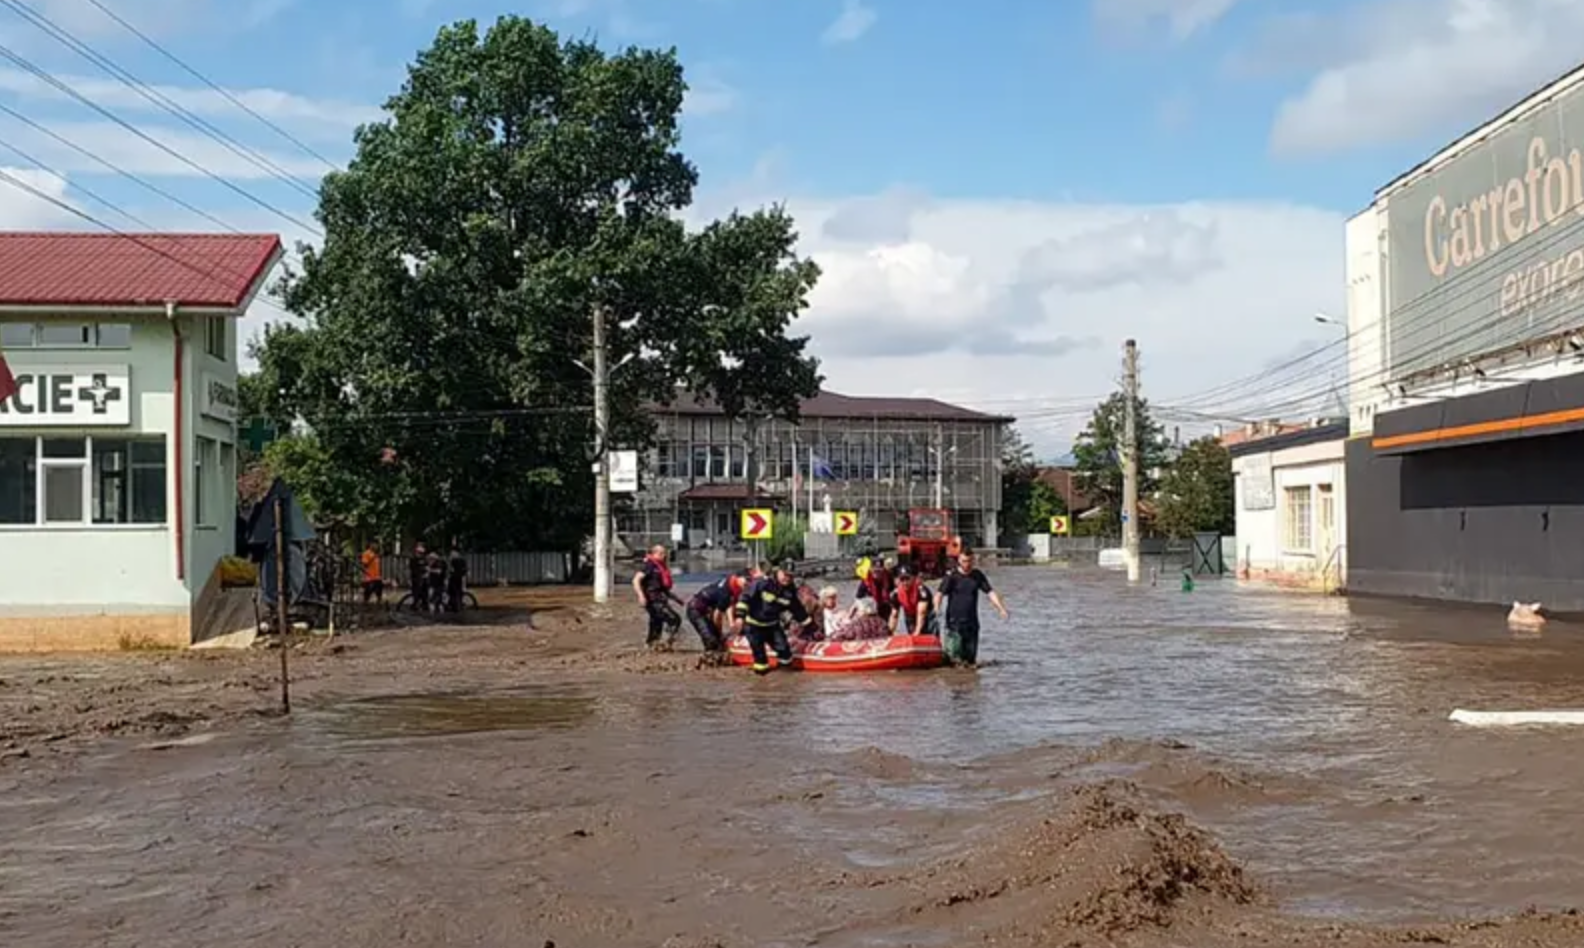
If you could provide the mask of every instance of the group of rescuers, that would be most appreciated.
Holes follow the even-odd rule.
[[[984,573],[976,567],[974,553],[965,548],[934,591],[913,570],[890,557],[877,564],[866,558],[857,561],[858,584],[853,604],[842,610],[837,588],[828,585],[816,595],[797,581],[792,563],[758,564],[709,583],[685,602],[675,593],[666,546],[657,545],[650,550],[632,580],[632,589],[648,616],[647,645],[654,650],[671,648],[682,623],[672,603],[680,607],[699,636],[708,660],[725,662],[727,633],[745,635],[752,652],[752,671],[761,675],[770,672],[769,654],[773,651],[781,668],[789,668],[794,656],[787,631],[806,641],[845,641],[888,638],[904,627],[908,635],[939,635],[950,664],[976,665],[980,631],[979,596],[984,593],[1004,621],[1009,617],[1004,603]]]

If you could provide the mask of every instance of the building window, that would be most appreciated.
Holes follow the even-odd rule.
[[[708,475],[709,479],[725,479],[727,468],[727,459],[728,449],[721,446],[712,446],[709,450],[710,465]]]
[[[0,325],[0,349],[30,348],[36,343],[36,325],[24,323],[5,323]]]
[[[98,348],[113,349],[127,349],[132,347],[132,326],[128,323],[100,323],[96,328],[97,336],[96,343]]]
[[[225,317],[206,317],[204,324],[204,351],[210,356],[221,361],[227,361],[227,321]]]
[[[1317,485],[1318,502],[1317,519],[1322,536],[1329,537],[1335,529],[1335,505],[1333,485],[1329,484]]]
[[[677,465],[674,445],[667,443],[662,443],[656,446],[656,472],[658,477],[665,478],[677,477]]]
[[[17,525],[64,524],[163,524],[166,520],[166,486],[165,441],[156,439],[28,438],[0,438],[0,524]]]
[[[0,323],[0,349],[31,348],[92,348],[125,349],[131,347],[131,325],[127,323],[51,323]]]
[[[0,524],[37,524],[37,444],[35,438],[0,438]]]
[[[731,478],[739,480],[746,478],[746,447],[738,447],[733,449],[728,449],[730,453],[730,460]]]
[[[195,461],[193,488],[195,511],[195,525],[203,527],[214,527],[213,490],[210,480],[211,473],[218,470],[216,455],[217,451],[217,443],[212,438],[198,437]]]
[[[161,524],[166,522],[166,446],[163,440],[93,439],[92,454],[94,522],[100,524]]]
[[[38,326],[37,337],[39,347],[85,348],[90,346],[95,338],[92,324],[72,323],[43,323]]]
[[[42,491],[43,522],[47,524],[82,523],[86,520],[87,498],[87,444],[85,438],[42,438],[40,442],[40,484]]]
[[[1285,510],[1284,548],[1291,552],[1308,554],[1313,552],[1313,539],[1312,530],[1313,518],[1311,489],[1308,485],[1299,487],[1287,487],[1284,492]]]
[[[697,445],[692,448],[691,476],[695,479],[707,478],[709,457],[708,448],[701,445]]]

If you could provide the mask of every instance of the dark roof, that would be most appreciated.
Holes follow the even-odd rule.
[[[78,307],[176,305],[236,310],[247,303],[282,251],[279,235],[241,234],[50,232],[0,232],[0,306]]]
[[[1435,161],[1441,154],[1454,147],[1480,130],[1484,126],[1510,112],[1521,107],[1545,90],[1567,79],[1584,68],[1584,65],[1575,64],[1562,73],[1547,80],[1512,104],[1503,108],[1495,115],[1480,122],[1445,145],[1435,151],[1427,158],[1406,170],[1376,190],[1375,195],[1377,199],[1400,186],[1408,179]]]
[[[907,398],[850,396],[828,391],[822,391],[813,398],[802,400],[800,411],[802,417],[818,418],[868,419],[873,418],[942,421],[968,421],[1011,423],[1016,420],[1007,416],[993,415],[927,398]],[[720,409],[707,399],[700,399],[687,392],[679,392],[670,406],[653,406],[654,411],[687,415],[721,415]]]
[[[1233,458],[1344,439],[1349,436],[1350,426],[1345,420],[1306,428],[1298,431],[1290,431],[1227,446],[1228,454]]]

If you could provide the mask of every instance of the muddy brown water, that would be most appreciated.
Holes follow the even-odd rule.
[[[1450,710],[1584,707],[1584,636],[1561,625],[1524,639],[1507,632],[1501,614],[1297,595],[1208,581],[1186,595],[1170,581],[1128,589],[1115,575],[1025,567],[992,574],[1015,614],[1008,624],[987,615],[980,670],[842,677],[694,669],[685,657],[648,659],[621,645],[591,646],[587,659],[526,661],[506,639],[498,673],[442,683],[390,669],[317,693],[289,720],[239,721],[183,740],[105,739],[66,763],[0,763],[0,945],[286,945],[773,946],[932,945],[993,938],[1000,944],[1174,943],[1197,931],[1211,944],[1373,943],[1371,932],[1584,903],[1584,729],[1472,730],[1447,723]],[[1584,944],[1574,920],[1533,919],[1535,944]],[[1476,926],[1442,936],[1452,943],[1489,944]],[[593,625],[561,635],[597,639]]]

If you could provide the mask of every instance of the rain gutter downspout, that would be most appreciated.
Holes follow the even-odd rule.
[[[176,301],[167,301],[165,305],[165,314],[172,332],[174,357],[173,364],[174,504],[175,518],[174,529],[176,564],[176,578],[181,581],[186,580],[185,547],[185,432],[184,340],[179,324]]]

